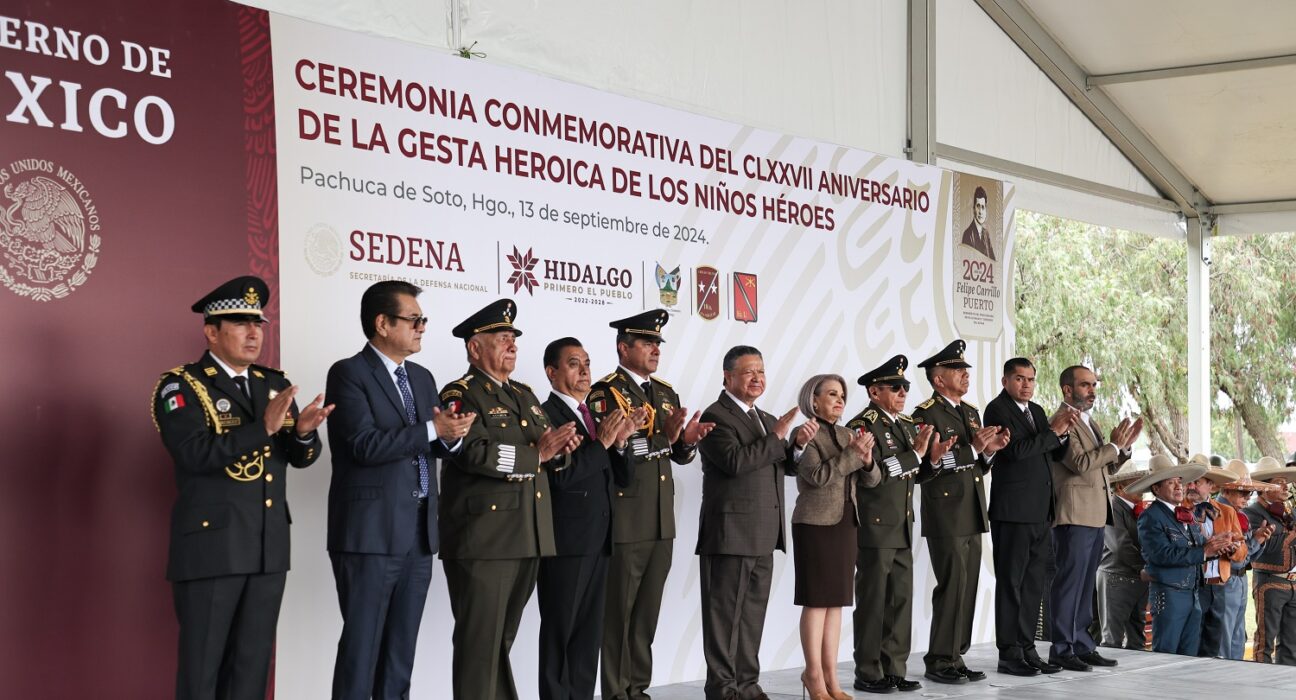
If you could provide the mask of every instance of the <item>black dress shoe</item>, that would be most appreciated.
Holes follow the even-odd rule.
[[[936,671],[928,671],[923,675],[929,679],[936,682],[946,684],[965,684],[970,680],[959,670],[953,667],[949,667]]]
[[[887,676],[886,678],[892,682],[896,689],[902,692],[910,692],[922,689],[922,684],[916,681],[911,681],[899,676]]]
[[[984,672],[972,670],[965,668],[959,669],[959,673],[969,681],[974,682],[980,681],[985,679],[986,675]]]
[[[1026,656],[1024,660],[1028,664],[1039,671],[1044,674],[1053,674],[1061,672],[1063,670],[1061,666],[1045,661],[1037,655]]]
[[[997,668],[998,672],[1017,676],[1028,677],[1038,675],[1041,671],[1022,659],[1010,659],[1000,659]]]
[[[853,687],[858,690],[873,693],[892,693],[897,690],[890,676],[883,676],[882,678],[872,681],[865,681],[857,678],[853,683]]]
[[[1103,657],[1099,654],[1097,650],[1085,654],[1077,656],[1084,662],[1093,666],[1112,667],[1116,666],[1118,662],[1116,660]]]
[[[1082,660],[1075,655],[1057,656],[1050,655],[1049,659],[1049,663],[1059,666],[1065,670],[1084,672],[1092,671],[1092,666]]]

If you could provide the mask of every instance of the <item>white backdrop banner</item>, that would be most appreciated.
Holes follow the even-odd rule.
[[[763,352],[770,386],[759,405],[777,415],[789,410],[804,379],[829,370],[852,378],[902,352],[915,363],[953,340],[967,265],[954,265],[965,221],[953,222],[953,175],[951,171],[708,118],[433,50],[272,15],[278,165],[283,365],[305,393],[321,392],[329,365],[364,346],[358,311],[361,292],[376,280],[402,278],[423,287],[422,309],[431,318],[417,362],[430,368],[442,386],[467,371],[463,345],[448,332],[459,320],[501,296],[516,300],[521,337],[516,377],[548,396],[540,355],[548,341],[571,334],[582,341],[591,355],[596,379],[615,367],[613,320],[659,306],[671,312],[659,375],[675,386],[689,410],[706,408],[721,391],[721,356],[734,344],[754,345]],[[294,558],[281,618],[276,673],[280,698],[326,697],[341,622],[324,542],[329,455],[314,468],[292,475]],[[696,541],[701,484],[699,463],[676,467],[678,539],[654,648],[654,685],[703,678]],[[449,697],[452,624],[444,577],[435,573],[422,625],[414,683],[416,697]],[[778,553],[761,658],[766,669],[801,665],[791,560]],[[998,303],[991,312],[977,307],[978,337],[968,336],[975,402],[998,393],[998,368],[1012,347],[1012,319]],[[520,696],[535,697],[538,615],[531,602],[511,656]],[[1012,187],[1002,183],[993,206],[997,270],[1012,270]],[[926,646],[932,581],[921,540],[915,557],[915,652]],[[975,639],[987,640],[993,627],[988,546]],[[847,411],[852,416],[868,403],[863,391],[852,391]],[[850,658],[851,622],[845,616],[841,659]],[[911,404],[924,400],[927,385],[916,375]]]

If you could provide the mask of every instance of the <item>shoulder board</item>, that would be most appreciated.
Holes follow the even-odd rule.
[[[979,410],[977,406],[969,401],[964,400],[960,402],[966,406],[970,408],[975,410]]]
[[[163,379],[164,378],[169,375],[180,376],[185,372],[186,367],[182,365],[168,370],[162,374]]]
[[[852,431],[864,427],[866,427],[866,423],[863,417],[856,417],[847,423],[846,427]]]
[[[534,393],[530,386],[520,381],[511,379],[509,381],[510,385],[515,385],[524,389],[529,392]]]
[[[597,381],[600,383],[609,383],[613,380],[618,376],[618,372],[613,372]]]
[[[284,370],[270,367],[253,364],[251,368],[257,369],[276,374],[282,376],[285,374]]]
[[[912,417],[903,413],[898,414],[898,419],[908,422],[913,423],[914,421]]]
[[[459,388],[453,385],[452,385],[442,390],[440,396],[444,398],[447,397],[463,397],[463,391]]]
[[[449,383],[452,385],[457,385],[462,387],[467,388],[469,380],[474,376],[470,374],[454,381]]]
[[[919,409],[927,409],[932,407],[937,400],[933,397],[924,402],[917,407]]]
[[[868,409],[862,416],[864,420],[870,423],[876,421],[878,417],[877,411],[873,409]]]
[[[652,381],[662,385],[668,388],[674,388],[671,384],[655,376],[651,376],[650,379]]]

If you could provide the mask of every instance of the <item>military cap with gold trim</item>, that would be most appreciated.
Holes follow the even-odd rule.
[[[522,332],[513,325],[513,320],[516,316],[516,306],[513,300],[505,298],[493,302],[475,313],[453,328],[451,332],[454,337],[466,340],[479,333],[493,333],[511,331],[517,336],[521,336]]]
[[[664,309],[654,309],[636,315],[611,322],[609,326],[618,330],[618,332],[642,336],[660,342],[664,342],[661,332],[662,327],[669,321],[669,314]]]
[[[908,364],[906,355],[896,355],[878,367],[866,373],[857,379],[858,384],[867,387],[877,384],[888,385],[898,389],[902,388],[907,391],[910,387],[910,382],[905,378],[904,373]]]
[[[966,348],[966,342],[959,338],[948,345],[938,353],[920,362],[917,366],[923,368],[931,368],[940,367],[960,369],[971,367],[963,355]]]
[[[218,287],[193,304],[190,309],[196,313],[202,313],[205,319],[218,318],[249,317],[264,320],[263,308],[268,304],[271,295],[268,286],[261,278],[253,276],[243,276],[228,281]]]

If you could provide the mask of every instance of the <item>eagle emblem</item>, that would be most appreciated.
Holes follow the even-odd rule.
[[[65,297],[85,281],[97,262],[100,244],[98,212],[93,205],[93,199],[74,175],[59,167],[56,177],[47,161],[23,161],[11,163],[7,171],[20,176],[4,186],[3,195],[9,201],[0,203],[0,283],[20,296],[42,301]]]

